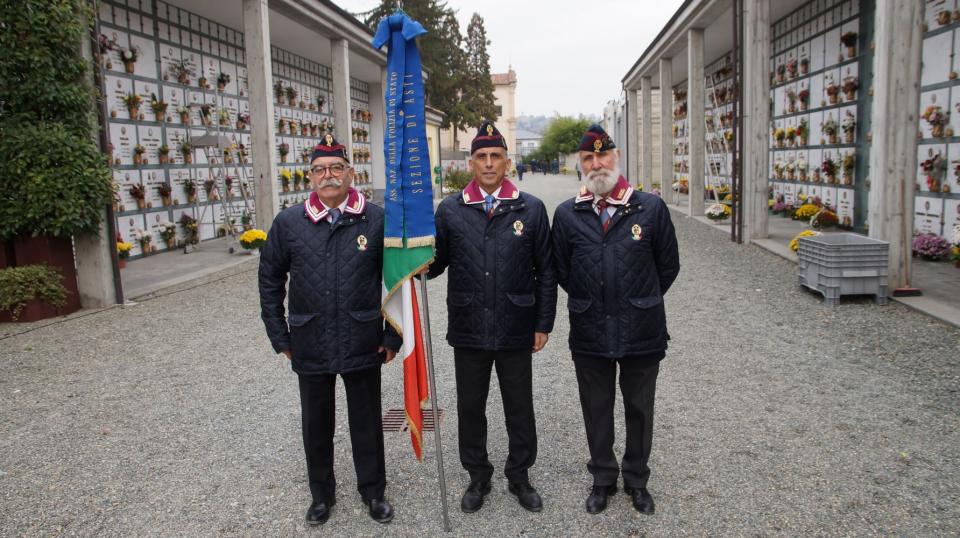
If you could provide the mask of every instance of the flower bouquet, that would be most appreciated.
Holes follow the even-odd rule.
[[[174,249],[176,246],[176,223],[167,221],[159,224],[159,232],[166,245],[167,249]]]
[[[286,158],[289,152],[290,148],[288,143],[285,142],[278,145],[278,149],[281,163],[286,163]]]
[[[810,219],[820,211],[820,207],[812,203],[804,203],[795,210],[793,215],[793,219],[796,220],[808,221]]]
[[[827,208],[822,208],[810,219],[810,225],[816,229],[820,229],[835,226],[839,224],[839,219],[836,213]]]
[[[856,97],[856,92],[859,87],[859,82],[857,77],[849,76],[844,79],[842,87],[843,93],[844,91],[845,100],[849,101],[853,101]]]
[[[914,256],[920,256],[928,260],[934,261],[946,258],[950,252],[950,245],[947,240],[933,233],[924,233],[914,235],[912,242],[912,251]]]
[[[126,73],[132,74],[135,70],[135,63],[139,57],[140,51],[139,47],[133,46],[135,47],[121,49],[120,55],[125,68]]]
[[[773,132],[773,136],[776,142],[776,145],[778,148],[782,148],[786,133],[784,129],[780,127],[776,127]]]
[[[940,183],[946,168],[946,164],[942,158],[939,152],[920,163],[920,167],[925,176],[927,187],[930,192],[940,192]]]
[[[139,108],[143,98],[133,91],[121,97],[128,110],[130,120],[136,120],[139,116]]]
[[[851,144],[855,141],[856,118],[851,111],[847,110],[843,121],[841,127],[844,134],[844,143]]]
[[[138,143],[134,147],[133,161],[134,165],[138,165],[147,164],[146,160],[143,156],[146,151],[145,147]]]
[[[948,114],[944,112],[943,108],[936,104],[928,105],[921,116],[931,127],[931,133],[934,138],[942,138],[944,135],[944,128],[949,120]]]
[[[236,126],[237,130],[245,130],[250,123],[250,115],[247,113],[241,113],[237,115]]]
[[[795,236],[789,243],[789,247],[793,252],[797,252],[799,248],[799,239],[803,237],[812,237],[821,235],[821,232],[816,231],[812,230],[804,230]]]
[[[821,123],[821,131],[828,136],[828,143],[832,145],[837,143],[837,136],[838,126],[836,121],[832,115],[828,115],[827,119]]]
[[[117,241],[116,246],[119,259],[119,264],[120,268],[126,267],[126,261],[129,257],[134,244],[130,243],[121,241]]]
[[[288,168],[283,168],[280,172],[280,180],[282,184],[282,188],[283,192],[289,192],[290,188],[290,183],[293,177],[291,172]]]
[[[787,109],[787,113],[791,114],[796,112],[796,105],[798,98],[797,94],[792,88],[786,92],[786,96],[788,105]]]
[[[851,152],[843,155],[841,160],[842,180],[842,185],[853,185],[853,175],[856,162],[855,153]]]
[[[182,105],[177,107],[177,112],[180,119],[180,123],[185,124],[189,124],[190,120],[190,111],[188,107]]]
[[[152,110],[155,116],[155,121],[160,122],[165,122],[165,113],[167,109],[168,105],[165,101],[159,100],[155,94],[151,93],[151,97],[150,104]]]
[[[239,238],[239,241],[242,247],[250,251],[261,248],[265,243],[268,235],[263,230],[252,228],[242,233]]]
[[[225,86],[230,82],[231,78],[229,74],[222,72],[218,74],[217,83],[217,89],[222,92],[225,90]]]
[[[139,228],[135,228],[132,233],[134,240],[140,244],[142,253],[146,254],[152,251],[151,250],[152,235],[150,233]]]
[[[195,218],[184,212],[181,216],[179,223],[183,229],[185,234],[185,241],[189,244],[198,244],[199,228],[199,224]]]
[[[190,77],[194,76],[194,72],[186,60],[179,59],[181,60],[172,60],[168,69],[168,73],[176,77],[178,83],[184,85],[188,85]]]
[[[285,94],[287,98],[288,102],[291,107],[295,106],[297,102],[298,91],[292,86],[285,87]]]
[[[183,140],[180,145],[180,150],[183,157],[184,163],[188,164],[192,164],[192,147],[189,141]]]
[[[809,98],[810,94],[809,89],[803,87],[797,94],[797,99],[799,104],[799,108],[801,112],[806,111],[809,105]]]
[[[171,205],[171,196],[172,188],[168,183],[164,182],[156,186],[157,194],[161,197],[162,203],[164,207]]]
[[[826,92],[828,96],[829,102],[831,105],[839,103],[839,94],[841,90],[840,86],[836,84],[832,79],[826,87]]]
[[[705,212],[705,216],[712,221],[722,221],[730,217],[731,213],[731,209],[728,205],[720,203],[713,203],[706,208]]]
[[[841,35],[841,43],[846,47],[847,51],[847,58],[854,58],[856,55],[856,49],[858,34],[855,32],[846,32]]]
[[[835,184],[835,176],[837,169],[837,164],[835,160],[831,157],[827,156],[822,163],[821,169],[825,177],[825,183],[830,184]]]
[[[186,179],[182,185],[185,196],[186,194],[187,203],[196,203],[196,182],[192,179]]]
[[[797,145],[801,147],[806,147],[808,144],[808,139],[809,131],[808,122],[806,118],[801,118],[796,129],[796,135],[799,140]]]
[[[284,96],[285,92],[283,84],[280,80],[274,83],[273,88],[274,94],[278,104],[285,105]]]

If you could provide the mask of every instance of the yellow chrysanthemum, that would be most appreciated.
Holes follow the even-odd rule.
[[[790,241],[789,246],[790,249],[795,252],[799,250],[799,238],[804,237],[818,236],[822,234],[819,232],[811,230],[804,230],[798,234]]]

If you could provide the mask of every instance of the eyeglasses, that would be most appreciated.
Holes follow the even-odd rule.
[[[329,171],[330,175],[334,177],[338,177],[342,175],[347,168],[344,164],[334,164],[329,166],[315,166],[310,169],[310,174],[322,177]]]

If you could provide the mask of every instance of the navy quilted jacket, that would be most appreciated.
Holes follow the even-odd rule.
[[[368,203],[361,214],[345,213],[332,227],[325,219],[315,223],[307,216],[303,203],[282,211],[274,220],[259,264],[259,285],[262,317],[269,338],[275,351],[291,350],[293,370],[302,375],[341,373],[373,367],[381,364],[384,358],[376,352],[380,345],[396,350],[401,342],[391,328],[386,336],[381,311],[383,227],[383,208]],[[285,317],[284,302],[288,274],[289,278],[289,315]]]
[[[574,198],[559,205],[554,215],[552,235],[556,270],[559,284],[567,292],[570,321],[569,347],[574,352],[611,358],[658,353],[666,350],[668,338],[663,297],[679,273],[679,256],[675,231],[666,204],[657,196],[635,191],[625,203],[616,210],[605,234],[591,200],[578,202]]]
[[[555,316],[557,291],[551,252],[548,217],[543,202],[527,193],[519,193],[515,200],[502,199],[489,220],[480,204],[466,204],[459,192],[443,200],[436,211],[436,256],[428,271],[431,278],[441,275],[449,266],[447,304],[449,318],[446,338],[450,346],[488,350],[532,349],[535,332],[551,333]]]

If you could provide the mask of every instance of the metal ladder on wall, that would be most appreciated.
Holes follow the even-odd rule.
[[[712,106],[707,112],[704,117],[707,147],[708,150],[722,149],[723,156],[719,161],[720,165],[718,174],[708,174],[714,178],[710,185],[713,187],[714,203],[721,203],[719,192],[720,182],[715,178],[718,176],[727,176],[727,156],[731,154],[729,145],[722,131],[718,131],[718,123],[719,119],[717,114],[718,102],[716,90],[716,86],[713,81],[712,74],[707,80],[709,94],[713,97]],[[709,171],[711,164],[709,157],[704,159]],[[707,150],[706,155],[708,156],[712,153]]]
[[[222,133],[219,118],[220,111],[224,109],[224,97],[222,92],[215,90],[216,94],[216,109],[210,122],[204,122],[202,111],[198,111],[206,134],[196,137],[190,137],[189,130],[187,139],[191,145],[191,151],[203,150],[208,165],[218,164],[216,175],[212,178],[214,182],[208,196],[207,203],[201,206],[197,195],[194,203],[198,226],[202,226],[208,208],[212,209],[214,205],[210,199],[210,193],[216,192],[217,200],[221,203],[222,221],[218,223],[215,217],[210,224],[214,227],[214,236],[218,236],[218,230],[224,228],[230,240],[228,251],[232,253],[240,248],[237,224],[231,213],[233,208],[232,199],[233,185],[227,190],[227,181],[228,175],[224,156],[229,155],[237,164],[240,172],[237,178],[240,197],[243,203],[243,213],[239,216],[248,218],[252,221],[255,217],[255,211],[251,206],[246,190],[254,187],[252,178],[247,175],[247,162],[242,150],[232,142]],[[205,183],[194,177],[191,169],[190,178],[198,188],[204,188]],[[201,108],[202,104],[192,103],[190,109]],[[201,93],[205,96],[212,90],[204,88]]]

